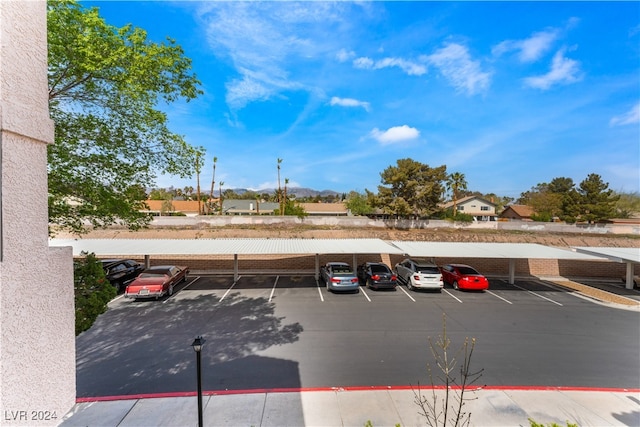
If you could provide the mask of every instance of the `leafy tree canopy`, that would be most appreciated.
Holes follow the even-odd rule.
[[[56,125],[55,142],[48,150],[49,176],[49,218],[51,223],[78,233],[83,232],[87,223],[95,227],[103,227],[119,221],[134,229],[148,224],[149,217],[137,211],[143,207],[146,196],[144,189],[150,187],[159,173],[187,177],[193,174],[197,150],[189,145],[182,136],[173,133],[168,129],[167,116],[157,108],[180,100],[188,101],[200,94],[200,83],[191,71],[191,60],[185,57],[182,48],[170,39],[161,44],[149,41],[144,30],[127,25],[121,28],[110,26],[100,17],[97,8],[85,9],[73,0],[51,0],[48,4],[48,73],[50,113]]]
[[[380,173],[382,185],[378,186],[377,204],[385,213],[402,217],[425,217],[437,212],[445,190],[445,180],[447,179],[446,166],[433,168],[409,158],[397,160],[396,166],[390,166]]]
[[[350,210],[353,215],[365,215],[373,213],[374,209],[369,200],[368,194],[362,194],[356,191],[350,191],[346,197],[345,202],[346,207]]]

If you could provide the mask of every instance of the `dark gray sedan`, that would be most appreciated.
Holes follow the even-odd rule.
[[[397,277],[386,264],[377,262],[367,262],[358,266],[357,274],[361,284],[362,284],[371,289],[395,289],[397,285]]]

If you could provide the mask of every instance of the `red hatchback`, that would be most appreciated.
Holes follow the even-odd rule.
[[[489,287],[489,282],[485,277],[473,268],[467,265],[461,264],[449,264],[441,266],[441,270],[444,282],[452,285],[455,290],[487,290]]]

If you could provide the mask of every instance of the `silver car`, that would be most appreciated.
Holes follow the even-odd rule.
[[[409,290],[420,289],[441,290],[444,286],[443,277],[438,266],[431,261],[422,259],[408,258],[399,263],[395,267],[396,273],[399,281],[405,284]]]
[[[349,264],[342,262],[329,262],[321,267],[320,275],[326,286],[328,291],[352,291],[359,292],[359,281],[357,276]]]

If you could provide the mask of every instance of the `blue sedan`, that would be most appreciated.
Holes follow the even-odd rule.
[[[349,264],[341,262],[330,262],[321,267],[320,275],[326,286],[328,291],[352,291],[359,292],[359,281],[357,276]]]

